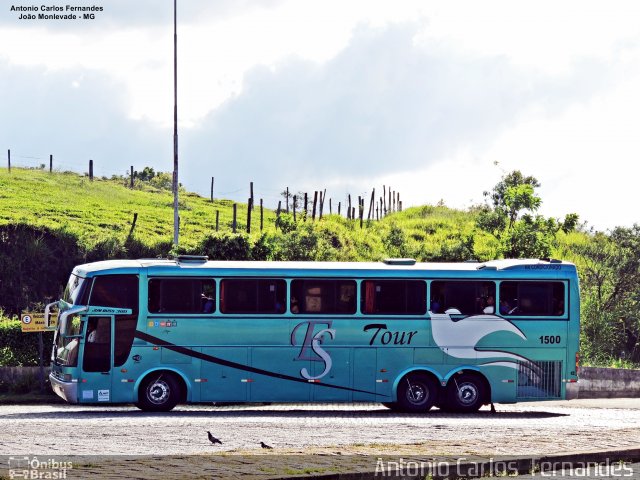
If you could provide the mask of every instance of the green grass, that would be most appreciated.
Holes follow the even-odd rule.
[[[135,189],[128,188],[123,180],[116,180],[96,178],[92,182],[85,176],[69,172],[48,172],[44,170],[13,168],[10,174],[4,167],[0,172],[0,225],[21,223],[64,231],[78,238],[78,243],[88,249],[103,241],[114,239],[124,242],[129,233],[134,213],[139,214],[134,234],[135,239],[149,246],[171,242],[173,235],[173,197],[171,193],[138,183]],[[358,220],[348,220],[337,215],[326,215],[309,228],[310,217],[305,224],[298,216],[298,236],[312,233],[320,237],[320,247],[313,254],[313,259],[347,261],[377,260],[389,256],[405,256],[424,261],[441,260],[457,255],[467,258],[461,245],[465,239],[471,238],[473,251],[479,260],[495,259],[499,251],[499,243],[493,236],[475,229],[475,213],[455,210],[442,206],[422,206],[391,214],[380,221],[365,221],[362,230]],[[187,250],[194,249],[204,237],[215,232],[215,212],[219,210],[219,225],[221,231],[231,232],[233,201],[218,198],[213,202],[194,193],[182,192],[180,198],[180,244]],[[275,229],[275,211],[264,209],[264,233],[275,243],[283,242],[284,235]],[[246,227],[247,204],[237,204],[237,232],[244,232]],[[252,231],[249,241],[252,245],[260,238],[259,221],[259,206],[253,212]]]
[[[133,189],[127,188],[119,181],[96,178],[91,182],[87,177],[69,172],[48,172],[41,170],[13,168],[10,174],[6,168],[0,170],[0,224],[22,223],[67,231],[77,236],[82,244],[89,247],[107,238],[117,237],[125,240],[130,230],[134,213],[139,213],[134,237],[148,245],[171,241],[173,237],[173,197],[170,192],[145,187]],[[182,192],[180,201],[181,241],[187,247],[215,230],[216,209],[220,212],[219,223],[221,230],[231,230],[233,201],[217,199],[213,202],[193,193]],[[246,227],[247,204],[238,204],[238,231],[244,231]],[[274,230],[275,213],[265,209],[265,226],[267,230]],[[253,228],[259,231],[259,207],[254,210]]]

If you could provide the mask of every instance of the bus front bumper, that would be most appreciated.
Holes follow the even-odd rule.
[[[77,388],[77,382],[67,382],[63,381],[56,377],[55,377],[52,372],[49,376],[49,378],[53,391],[59,396],[66,401],[73,404],[78,403]]]

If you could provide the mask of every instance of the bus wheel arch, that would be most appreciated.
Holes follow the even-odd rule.
[[[472,413],[478,411],[481,406],[491,402],[491,389],[490,384],[487,379],[481,372],[471,369],[462,369],[455,372],[449,376],[443,397],[441,401],[445,410],[464,413]]]
[[[174,371],[165,369],[160,369],[146,373],[139,382],[136,394],[136,400],[135,405],[142,410],[158,412],[171,410],[178,404],[187,400],[188,387],[186,382],[180,374]]]
[[[437,403],[440,392],[440,381],[437,375],[433,372],[427,369],[415,369],[403,374],[399,379],[395,387],[396,396],[395,409],[414,413],[427,412]]]

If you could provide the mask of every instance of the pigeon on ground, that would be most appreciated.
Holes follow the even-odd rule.
[[[274,448],[270,446],[261,441],[260,443],[262,448],[265,449],[272,449]]]
[[[207,431],[209,441],[213,444],[222,444],[222,442],[217,438],[212,435],[211,432]]]

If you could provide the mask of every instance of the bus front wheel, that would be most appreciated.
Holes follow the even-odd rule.
[[[484,402],[485,396],[485,386],[483,380],[477,375],[462,374],[460,375],[454,375],[449,382],[447,389],[447,408],[455,412],[470,413],[478,411]]]
[[[144,411],[160,412],[172,410],[179,401],[182,396],[182,388],[179,382],[173,374],[166,372],[155,372],[146,377],[141,384],[139,389],[137,407]]]
[[[435,403],[437,399],[437,387],[436,382],[428,375],[419,373],[415,373],[404,376],[398,386],[398,400],[397,404],[398,408],[406,412],[411,412],[415,413],[428,411]]]

